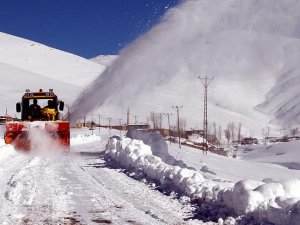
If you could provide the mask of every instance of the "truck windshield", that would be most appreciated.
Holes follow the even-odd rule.
[[[37,99],[37,104],[42,108],[48,107],[49,108],[56,108],[57,104],[55,104],[53,99]],[[30,99],[29,102],[29,106],[33,104],[33,99]]]

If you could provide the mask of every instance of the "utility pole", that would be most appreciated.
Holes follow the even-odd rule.
[[[160,115],[160,129],[162,129],[162,124],[163,118],[162,117],[162,113],[158,114]]]
[[[133,123],[137,124],[137,117],[139,116],[135,115],[133,117],[135,118],[135,122]]]
[[[121,137],[122,123],[122,119],[117,119],[119,120],[120,130],[120,137]]]
[[[128,106],[127,113],[127,127],[129,125],[130,121],[130,111]]]
[[[171,107],[177,111],[177,127],[178,133],[179,145],[179,149],[181,149],[181,144],[180,135],[179,120],[179,111],[182,107],[183,109],[183,106],[178,107],[180,106],[173,106]]]
[[[100,123],[101,115],[98,115],[99,123],[99,135],[100,133],[100,127],[101,127]]]
[[[94,131],[93,124],[93,116],[91,116],[91,120],[90,125],[91,125],[90,129],[92,132],[92,136],[93,134],[93,129]]]
[[[169,118],[171,114],[172,116],[172,113],[163,113],[163,115],[167,116],[168,120],[168,125],[169,133],[169,137],[171,135],[170,126],[170,119]],[[170,146],[171,144],[171,138],[169,139],[170,141]]]
[[[111,135],[111,122],[112,118],[108,118],[109,122],[109,135]]]
[[[207,144],[208,131],[208,127],[207,114],[208,116],[207,107],[207,103],[208,97],[207,92],[208,94],[208,88],[209,84],[213,81],[214,77],[208,78],[206,75],[204,78],[199,76],[198,78],[200,79],[205,89],[204,96],[204,108],[203,125],[203,133],[204,131],[203,140],[204,143],[204,137],[205,139],[205,143]]]

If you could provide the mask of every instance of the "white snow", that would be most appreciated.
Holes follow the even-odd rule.
[[[100,55],[96,57],[90,59],[91,61],[102,65],[106,67],[107,67],[111,66],[118,57],[118,55]]]
[[[87,129],[73,129],[71,135],[77,143],[73,142],[71,152],[67,154],[62,154],[58,157],[51,155],[42,155],[34,153],[28,153],[16,152],[11,145],[5,145],[0,138],[0,183],[1,187],[0,194],[0,224],[21,224],[25,223],[32,224],[67,224],[75,222],[82,224],[95,224],[102,223],[125,224],[135,223],[142,224],[170,224],[183,223],[185,218],[190,214],[191,208],[187,205],[183,205],[178,201],[149,188],[146,184],[133,180],[117,170],[105,167],[105,162],[101,157],[101,153],[105,148],[106,141],[102,141],[97,138]],[[107,140],[108,130],[102,130],[101,137]],[[89,135],[91,140],[86,142]]]
[[[95,134],[91,135],[83,134],[77,134],[76,136],[72,137],[71,136],[70,142],[71,146],[76,145],[90,143],[97,141],[100,141],[101,140],[100,136],[99,136]]]
[[[33,90],[54,88],[55,93],[70,106],[79,95],[72,111],[78,118],[95,109],[108,117],[125,118],[128,105],[132,115],[138,115],[139,122],[145,122],[150,112],[170,112],[175,104],[184,106],[180,112],[181,118],[187,119],[187,128],[196,129],[202,128],[203,88],[198,76],[215,76],[214,80],[209,87],[209,124],[216,122],[224,127],[229,122],[242,123],[242,134],[261,136],[261,128],[271,127],[273,132],[281,128],[268,122],[272,120],[285,128],[299,124],[299,36],[299,1],[293,0],[280,1],[274,0],[271,5],[268,1],[237,0],[223,1],[195,1],[189,0],[170,10],[159,24],[122,51],[120,56],[101,56],[88,60],[44,45],[0,32],[0,89],[0,114],[4,115],[6,107],[10,115],[15,116],[15,103],[19,101],[26,88]],[[204,155],[201,151],[184,146],[180,149],[174,144],[168,146],[159,135],[132,131],[127,137],[109,138],[111,130],[101,129],[101,133],[84,128],[71,130],[71,153],[64,155],[47,134],[41,130],[31,129],[31,134],[37,151],[27,154],[17,151],[0,138],[0,224],[65,224],[72,223],[95,224],[101,222],[120,224],[130,223],[145,224],[163,224],[202,223],[187,199],[197,203],[200,209],[211,211],[214,218],[200,217],[208,220],[207,224],[247,224],[272,223],[278,225],[298,225],[300,218],[300,141],[295,141],[288,143],[246,146],[238,146],[238,159],[228,158],[210,153]],[[141,183],[125,175],[120,168],[141,179]],[[174,112],[170,124],[177,124]],[[171,196],[182,196],[179,201]],[[105,150],[106,161],[102,159]]]
[[[162,112],[171,112],[174,105],[184,106],[180,113],[182,117],[186,119],[188,127],[197,128],[202,128],[203,94],[204,90],[198,76],[216,77],[209,87],[208,121],[220,124],[224,127],[229,121],[242,122],[244,130],[243,134],[247,136],[251,135],[261,136],[261,129],[270,126],[269,121],[273,121],[287,127],[298,122],[297,106],[299,67],[297,61],[299,54],[299,24],[298,11],[300,4],[295,0],[288,0],[283,2],[279,0],[272,1],[272,8],[267,1],[258,1],[246,0],[241,3],[237,0],[232,0],[220,3],[216,1],[185,1],[177,7],[169,10],[159,24],[121,51],[120,55],[110,67],[90,86],[79,97],[74,105],[74,117],[80,117],[100,106],[102,111],[112,111],[111,107],[121,106],[114,113],[121,112],[118,117],[123,114],[129,106],[134,114],[142,117],[141,122],[145,122],[147,116],[151,111]],[[174,115],[171,119],[173,125],[177,122]]]
[[[296,210],[300,202],[300,177],[298,172],[298,178],[276,181],[276,174],[273,174],[272,178],[267,178],[260,181],[245,179],[234,183],[212,177],[207,176],[206,171],[202,172],[189,168],[183,168],[167,164],[160,158],[152,154],[152,150],[150,146],[145,144],[140,140],[131,139],[126,137],[119,140],[115,138],[111,138],[108,143],[106,149],[106,156],[122,167],[145,175],[148,179],[153,180],[165,189],[170,189],[195,199],[201,199],[202,201],[211,202],[217,207],[224,205],[229,209],[234,211],[235,215],[251,215],[253,221],[269,221],[275,224],[291,224],[296,225],[300,215]],[[262,168],[256,167],[252,173],[258,173]],[[148,140],[152,136],[146,133],[144,139]],[[242,176],[247,174],[240,170],[236,172]],[[141,139],[142,133],[138,132],[138,138]],[[230,162],[224,156],[222,161]],[[160,150],[166,149],[157,145]],[[247,164],[247,161],[243,161],[242,164]],[[182,155],[186,154],[181,151]],[[274,170],[269,173],[274,173]]]
[[[0,32],[0,71],[1,83],[0,81],[1,93],[0,100],[1,102],[0,115],[5,115],[6,107],[8,110],[8,114],[15,117],[15,103],[19,102],[26,89],[37,92],[40,88],[46,91],[53,87],[55,93],[59,96],[59,99],[64,101],[69,107],[82,90],[82,88],[94,80],[98,75],[102,73],[105,68],[104,66],[94,63],[89,60],[28,40]]]
[[[11,145],[5,145],[2,138],[0,149],[0,171],[1,175],[0,184],[8,181],[11,175],[14,175],[9,185],[17,184],[12,190],[9,186],[5,188],[7,199],[13,199],[13,205],[9,204],[5,211],[0,211],[0,221],[20,221],[25,219],[29,216],[34,221],[39,221],[38,217],[25,213],[22,209],[22,203],[35,207],[37,201],[44,192],[40,188],[47,188],[51,185],[56,188],[47,201],[57,202],[51,217],[56,218],[69,217],[64,214],[66,208],[74,206],[84,221],[88,221],[89,216],[84,205],[80,204],[80,208],[76,207],[77,201],[82,201],[81,195],[78,188],[69,188],[78,181],[79,172],[77,163],[84,168],[98,168],[102,168],[99,156],[99,152],[106,150],[106,159],[109,163],[113,162],[116,168],[124,168],[139,177],[145,177],[161,190],[171,191],[188,197],[199,204],[209,203],[212,210],[216,210],[218,221],[223,220],[224,224],[233,224],[240,219],[236,215],[246,217],[248,222],[254,223],[266,220],[275,224],[287,224],[296,225],[299,218],[298,212],[300,197],[300,174],[299,170],[288,169],[280,165],[276,159],[277,165],[267,162],[268,157],[276,157],[278,152],[288,155],[297,149],[300,143],[296,141],[291,143],[269,145],[245,146],[238,151],[239,159],[228,158],[210,153],[206,156],[199,150],[184,147],[179,151],[177,144],[168,145],[158,138],[157,134],[151,134],[144,132],[132,132],[131,137],[145,140],[149,145],[140,140],[123,137],[119,140],[115,138],[110,138],[107,144],[109,130],[101,129],[101,135],[86,128],[72,130],[71,139],[71,156],[67,157],[63,155],[51,154],[46,155],[37,153],[26,155],[15,151]],[[81,182],[85,182],[84,188],[91,193],[99,189],[103,192],[107,187],[96,189],[91,189],[92,183],[88,181],[85,169],[80,176]],[[95,178],[114,189],[112,183],[108,184],[111,177],[104,181],[100,171],[95,170],[92,174]],[[51,182],[41,184],[41,180],[37,179],[29,180],[37,173],[44,173],[45,180],[51,178]],[[62,192],[66,196],[59,200],[54,197],[56,192]],[[13,210],[16,215],[12,218],[8,219],[7,210]],[[184,162],[178,164],[174,159],[170,161],[171,156],[176,157]],[[236,218],[228,217],[223,217],[224,210]],[[119,221],[111,214],[106,214],[114,221]],[[45,166],[49,169],[47,173],[40,168]],[[50,218],[48,212],[40,218]],[[128,207],[126,213],[132,212],[133,208]],[[155,155],[161,155],[168,163]],[[140,198],[144,199],[143,194],[139,192]],[[148,186],[144,186],[142,192],[146,190]],[[30,192],[36,189],[36,195]],[[119,174],[115,179],[122,179]],[[67,190],[62,185],[67,183]],[[184,163],[188,166],[177,166]],[[84,196],[88,196],[88,192],[84,192]],[[87,158],[79,159],[80,155]],[[124,185],[123,181],[117,185]],[[119,192],[124,199],[123,192]],[[97,199],[90,202],[97,203]],[[19,171],[16,176],[14,171]],[[166,219],[166,214],[161,218]],[[281,176],[282,172],[287,176]],[[1,202],[7,202],[3,198]],[[138,193],[136,188],[133,192]],[[137,205],[141,207],[140,201]],[[53,181],[57,179],[59,183]],[[150,208],[151,212],[155,208]],[[38,213],[38,209],[33,209]],[[118,131],[112,132],[118,134]],[[42,147],[47,149],[46,145]]]
[[[65,52],[31,41],[4,33],[0,33],[0,49],[2,53],[0,57],[0,62],[4,63],[13,67],[16,67],[23,70],[49,78],[54,79],[58,82],[60,81],[80,87],[84,87],[93,81],[105,68],[105,67],[78,56]]]

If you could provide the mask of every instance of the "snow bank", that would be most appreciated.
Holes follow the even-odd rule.
[[[159,182],[162,188],[171,189],[192,198],[211,203],[217,206],[223,206],[232,211],[232,213],[240,216],[245,215],[254,221],[259,222],[268,221],[279,225],[284,224],[297,225],[300,218],[300,180],[296,179],[282,182],[275,182],[269,179],[265,179],[264,182],[249,180],[243,180],[238,182],[234,185],[222,182],[217,182],[209,179],[205,179],[200,172],[193,170],[169,165],[162,161],[160,157],[153,155],[150,145],[146,145],[140,140],[136,140],[128,138],[123,138],[119,140],[115,138],[111,138],[106,147],[106,157],[110,158],[124,168],[143,174],[152,180]]]
[[[126,136],[132,139],[141,140],[145,144],[150,146],[151,148],[152,154],[160,158],[164,162],[170,165],[177,165],[183,167],[188,167],[181,161],[176,161],[176,160],[173,156],[172,157],[168,151],[168,146],[164,139],[159,132],[150,132],[139,130],[132,129],[127,132]]]
[[[172,166],[165,163],[158,157],[153,155],[150,146],[146,145],[140,140],[135,140],[128,138],[124,138],[120,141],[114,138],[111,138],[108,143],[106,147],[106,156],[112,159],[123,167],[141,172],[148,176],[152,180],[159,181],[160,184],[166,188],[172,187],[179,191],[188,195],[189,196],[196,194],[197,190],[198,183],[204,181],[203,176],[199,172],[185,168],[183,168],[176,166]]]

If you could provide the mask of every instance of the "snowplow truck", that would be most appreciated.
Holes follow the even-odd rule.
[[[21,114],[21,119],[17,121],[6,122],[6,129],[4,137],[6,144],[11,144],[18,150],[30,150],[35,148],[31,135],[40,134],[35,132],[40,132],[47,135],[47,137],[60,147],[66,151],[69,151],[70,143],[70,121],[60,119],[60,111],[64,110],[64,101],[59,101],[57,95],[53,91],[53,89],[49,89],[49,91],[45,92],[41,89],[37,92],[31,92],[28,88],[22,98],[22,101],[16,104],[16,111]],[[31,131],[34,130],[34,133]]]

